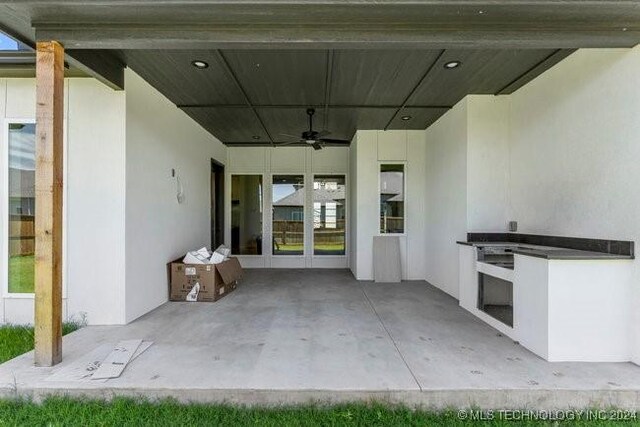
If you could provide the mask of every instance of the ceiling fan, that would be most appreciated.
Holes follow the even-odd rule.
[[[325,130],[319,132],[313,130],[313,117],[315,113],[315,108],[309,108],[305,111],[309,117],[309,130],[302,132],[301,137],[285,134],[280,134],[280,135],[295,139],[295,141],[287,142],[278,144],[278,146],[283,146],[301,143],[307,144],[311,146],[316,150],[322,149],[326,143],[333,144],[350,144],[350,141],[346,140],[328,138],[324,138],[331,133]]]

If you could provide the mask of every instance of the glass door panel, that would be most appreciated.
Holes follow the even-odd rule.
[[[272,183],[272,207],[273,255],[304,255],[304,214],[305,202],[304,179],[304,175],[274,175]]]
[[[314,176],[313,200],[314,255],[345,255],[346,243],[346,196],[345,175],[339,176]]]
[[[232,175],[231,180],[231,231],[232,253],[236,255],[262,255],[262,226],[263,204],[262,175]]]

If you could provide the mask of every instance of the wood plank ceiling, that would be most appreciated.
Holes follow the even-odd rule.
[[[298,135],[308,127],[306,109],[311,106],[316,109],[315,130],[329,130],[332,138],[351,140],[357,129],[425,129],[467,94],[507,94],[515,90],[568,55],[572,50],[547,49],[407,50],[127,50],[118,52],[126,64],[211,133],[227,145],[275,145],[292,140],[282,134]],[[208,67],[200,70],[191,64],[196,60],[207,62]],[[448,70],[444,65],[452,61],[460,61],[461,65]]]

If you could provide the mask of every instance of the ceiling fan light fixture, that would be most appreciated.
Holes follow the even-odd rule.
[[[206,62],[202,60],[193,60],[191,63],[194,67],[200,69],[204,69],[208,68],[209,64]]]
[[[444,64],[444,68],[447,69],[454,69],[459,67],[462,63],[461,61],[455,60],[454,61],[450,61]]]

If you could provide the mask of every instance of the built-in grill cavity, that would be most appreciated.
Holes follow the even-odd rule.
[[[513,269],[514,267],[514,259],[513,248],[508,246],[483,246],[477,248],[478,261],[504,268]]]
[[[478,309],[486,313],[497,320],[513,328],[513,283],[509,281],[479,271],[478,276]],[[508,246],[485,246],[477,248],[478,261],[499,267],[510,269],[514,269],[514,261],[513,248]]]
[[[479,273],[479,282],[478,309],[486,313],[497,320],[513,328],[513,283],[500,278],[483,273]]]

